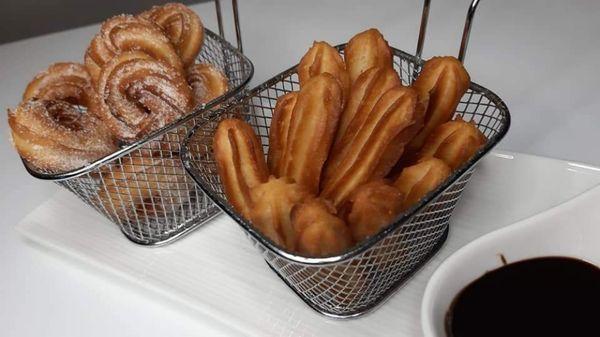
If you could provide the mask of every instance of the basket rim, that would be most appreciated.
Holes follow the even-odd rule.
[[[238,99],[214,111],[209,111],[204,115],[205,121],[201,121],[190,130],[182,143],[180,155],[185,169],[188,173],[210,199],[216,204],[228,215],[245,231],[272,253],[290,262],[310,266],[321,266],[338,264],[349,260],[365,252],[385,238],[420,212],[433,201],[437,199],[467,173],[504,138],[510,127],[511,121],[511,116],[508,108],[502,99],[490,90],[472,81],[469,87],[472,91],[484,94],[504,115],[505,122],[500,127],[498,133],[488,139],[487,143],[460,168],[452,173],[442,184],[422,198],[418,203],[399,215],[389,224],[383,230],[337,255],[322,257],[312,257],[300,255],[278,246],[272,240],[268,239],[232,208],[228,202],[222,203],[212,191],[208,184],[200,177],[198,173],[190,164],[192,160],[189,150],[189,142],[198,129],[236,107],[243,105],[244,101],[294,73],[297,68],[296,64],[262,83],[250,90]],[[409,60],[419,66],[423,64],[424,60],[401,50],[391,47],[394,54]],[[342,51],[347,44],[342,44],[335,46],[338,50]]]
[[[114,160],[120,158],[152,141],[170,131],[201,115],[205,111],[209,110],[243,91],[253,77],[254,73],[254,66],[251,60],[230,43],[222,37],[209,29],[205,28],[205,34],[209,36],[220,44],[222,50],[229,50],[244,63],[247,68],[245,75],[240,83],[222,95],[209,102],[195,106],[191,112],[161,128],[156,130],[139,140],[118,149],[118,150],[96,160],[89,164],[69,171],[53,173],[46,173],[38,171],[35,167],[31,166],[24,158],[20,157],[28,173],[32,176],[41,180],[60,181],[78,177]]]

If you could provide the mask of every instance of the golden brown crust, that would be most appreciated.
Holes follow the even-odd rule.
[[[355,190],[352,193],[344,207],[346,215],[345,218],[355,241],[359,242],[377,233],[391,223],[400,213],[404,196],[401,191],[391,185],[388,181],[379,179],[360,186]]]
[[[414,154],[422,147],[426,139],[435,128],[451,119],[454,114],[462,96],[467,90],[470,84],[470,78],[467,72],[461,63],[456,58],[447,56],[448,57],[434,57],[426,62],[413,87],[419,92],[420,100],[428,102],[425,117],[424,126],[408,146],[408,154]]]
[[[468,122],[463,121],[461,117],[458,117],[454,120],[440,125],[427,139],[422,149],[419,154],[419,158],[434,157],[441,159],[455,171],[466,162],[481,148],[486,144],[487,140],[483,134],[472,121]]]
[[[342,92],[338,81],[331,74],[323,73],[312,78],[301,88],[291,118],[286,144],[286,148],[283,154],[281,175],[287,177],[304,186],[312,193],[318,193],[322,168],[328,156],[336,132],[342,105]]]
[[[193,108],[193,102],[191,90],[182,72],[141,52],[127,52],[118,55],[105,64],[98,82],[98,93],[101,98],[98,113],[100,117],[120,140],[127,141],[132,141],[140,139],[152,131],[156,130],[179,118]]]
[[[33,99],[22,103],[8,112],[8,122],[11,128],[13,143],[20,155],[34,166],[44,171],[59,172],[67,171],[84,166],[116,150],[117,147],[108,129],[92,114],[85,112],[80,112],[77,107],[63,101],[41,100]]]
[[[141,17],[136,17],[129,15],[118,15],[107,20],[102,24],[100,32],[94,37],[85,54],[85,64],[95,84],[99,80],[100,74],[106,63],[107,63],[118,54],[129,51],[141,51],[149,55],[153,58],[163,62],[180,72],[184,69],[180,58],[173,46],[160,27],[148,20]]]
[[[204,40],[204,27],[198,15],[192,10],[186,6],[180,3],[168,3],[161,6],[155,6],[139,15],[139,16],[147,19],[155,23],[162,28],[164,32],[174,46],[183,63],[184,67],[193,64],[195,59],[199,53]]]
[[[218,126],[213,139],[213,149],[219,175],[227,198],[234,208],[244,216],[248,218],[252,204],[250,190],[267,181],[268,173],[260,141],[250,125],[238,119],[223,119]]]
[[[194,104],[197,105],[207,103],[224,94],[228,91],[228,79],[222,72],[212,65],[204,63],[194,64],[188,68],[186,78],[192,89],[194,97]]]
[[[269,147],[267,163],[271,173],[276,177],[280,177],[282,173],[282,159],[287,146],[287,140],[292,114],[298,98],[298,92],[292,92],[279,97],[274,110],[269,133]]]
[[[259,231],[275,243],[292,251],[296,250],[296,244],[297,236],[291,224],[291,211],[294,205],[300,203],[310,196],[307,190],[299,184],[294,183],[286,178],[278,178],[270,177],[268,181],[253,188],[251,192],[252,208],[248,214],[248,218]]]
[[[353,123],[359,123],[366,117],[373,107],[385,92],[392,88],[401,86],[401,82],[399,77],[395,70],[390,67],[374,67],[365,71],[353,84],[351,89],[349,98],[340,118],[339,126],[336,135],[336,143],[339,143],[346,132],[349,125],[355,119],[359,119]]]
[[[296,250],[303,255],[320,257],[338,254],[351,247],[352,243],[350,232],[343,220],[336,216],[336,210],[328,201],[318,198],[309,198],[304,202],[295,206],[292,210],[291,217],[292,224],[297,236],[297,241]]]
[[[62,62],[50,65],[47,69],[37,74],[31,82],[27,86],[23,96],[23,102],[32,99],[59,100],[66,101],[72,104],[88,107],[93,104],[95,93],[91,82],[91,78],[84,65],[78,63],[68,62]]]
[[[358,34],[351,38],[346,47],[344,53],[346,63],[351,83],[353,84],[363,72],[372,67],[392,67],[392,52],[387,42],[382,35],[377,29],[372,28]]]
[[[415,110],[417,99],[417,94],[413,89],[404,87],[397,87],[391,89],[383,95],[362,123],[351,123],[346,133],[340,141],[341,146],[333,149],[326,166],[321,196],[331,200],[336,207],[340,206],[357,187],[371,180],[380,162],[383,155],[391,142],[402,132],[416,123],[417,119]]]
[[[400,209],[406,210],[415,204],[428,193],[436,188],[447,179],[451,172],[450,167],[441,160],[436,158],[429,157],[423,159],[414,165],[404,168],[399,177],[392,184],[404,194],[405,198]]]
[[[341,56],[338,51],[326,42],[321,41],[319,42],[315,41],[312,46],[302,58],[297,68],[300,85],[302,87],[311,78],[322,73],[328,73],[334,76],[339,81],[343,91],[344,101],[346,101],[350,90],[350,81],[349,76],[346,70],[346,66]]]

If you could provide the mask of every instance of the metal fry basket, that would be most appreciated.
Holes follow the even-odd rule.
[[[177,121],[154,132],[144,139],[123,148],[82,168],[63,173],[41,172],[24,161],[25,166],[30,174],[38,178],[53,181],[72,192],[87,204],[119,226],[124,235],[133,242],[144,245],[157,245],[167,243],[188,233],[220,212],[219,208],[211,201],[189,177],[183,168],[179,155],[181,142],[186,134],[198,121],[197,116],[210,105],[215,106],[240,95],[253,75],[253,64],[242,53],[223,38],[219,1],[215,1],[220,31],[220,36],[205,28],[205,39],[197,62],[213,64],[228,77],[230,89],[225,94],[206,104],[198,106],[194,111]],[[234,11],[238,38],[238,48],[241,48],[241,40],[239,36],[237,11]]]
[[[206,120],[193,128],[182,146],[182,159],[186,169],[212,200],[238,223],[275,273],[304,301],[311,307],[322,314],[338,318],[358,316],[375,307],[384,300],[434,254],[444,242],[448,232],[450,217],[478,161],[501,140],[509,128],[510,118],[508,109],[499,97],[482,86],[472,83],[455,112],[468,121],[472,120],[488,139],[487,143],[470,161],[448,178],[446,182],[397,219],[384,230],[340,255],[321,258],[300,256],[276,245],[252,227],[250,223],[234,210],[227,200],[218,174],[212,150],[212,140],[218,124],[223,119],[233,117],[244,119],[252,126],[261,139],[265,154],[268,150],[268,136],[273,111],[278,97],[299,88],[296,67],[292,67],[255,88],[240,100],[225,108],[206,114]],[[404,85],[410,85],[418,74],[423,63],[423,59],[393,48],[395,68],[400,75]],[[418,51],[420,55],[425,28],[423,19]],[[425,19],[430,3],[426,0],[423,15]],[[339,45],[338,50],[343,53],[345,45]],[[470,10],[468,18],[469,28],[472,15]],[[463,40],[462,57],[467,41]]]

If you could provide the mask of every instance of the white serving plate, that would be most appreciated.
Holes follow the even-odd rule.
[[[565,203],[539,214],[488,234],[468,244],[457,251],[442,263],[429,280],[423,297],[421,318],[425,337],[445,337],[444,321],[447,310],[456,295],[468,284],[481,276],[486,272],[500,267],[504,264],[501,259],[501,255],[510,263],[530,258],[548,256],[564,256],[578,258],[596,265],[600,265],[600,206],[600,187],[597,187]]]
[[[54,251],[73,258],[99,271],[100,277],[113,280],[118,278],[106,276],[118,275],[132,285],[160,299],[168,299],[160,303],[174,304],[185,313],[189,313],[204,326],[230,332],[230,336],[362,336],[371,335],[421,336],[420,306],[426,282],[440,262],[463,245],[484,234],[557,205],[600,183],[600,169],[580,164],[508,152],[494,152],[481,161],[452,218],[449,238],[438,254],[409,280],[393,297],[371,314],[354,320],[339,321],[326,318],[312,311],[270,270],[234,222],[225,216],[220,216],[181,241],[159,248],[138,247],[126,240],[114,225],[88,208],[69,193],[61,191],[29,215],[17,225],[17,230],[26,237]]]

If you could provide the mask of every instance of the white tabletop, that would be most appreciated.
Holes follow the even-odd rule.
[[[591,163],[600,165],[600,133],[595,132],[600,124],[600,104],[596,92],[600,85],[600,50],[597,40],[600,30],[600,1],[528,0],[482,1],[474,24],[466,65],[473,80],[495,91],[508,105],[513,117],[513,126],[499,148]],[[192,318],[117,283],[109,282],[86,270],[27,246],[12,228],[17,222],[56,191],[55,185],[29,177],[9,143],[6,118],[0,118],[0,154],[2,159],[0,181],[0,202],[2,213],[0,224],[0,336],[70,336],[191,335],[207,331]],[[334,44],[344,42],[355,33],[369,27],[378,27],[394,47],[413,52],[416,43],[421,7],[421,0],[389,1],[342,0],[314,1],[270,1],[240,0],[240,9],[245,51],[257,69],[252,84],[256,84],[297,62],[313,40],[326,40]],[[36,72],[53,62],[65,60],[81,60],[85,47],[98,27],[92,26],[6,44],[0,46],[0,107],[16,106],[26,84]],[[433,1],[424,56],[456,54],[468,0]],[[215,30],[216,24],[212,3],[193,6],[209,28]],[[226,18],[230,18],[228,4],[224,1]]]

